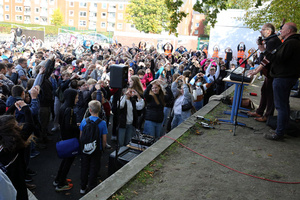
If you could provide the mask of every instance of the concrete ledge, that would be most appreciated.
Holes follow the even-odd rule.
[[[79,200],[105,200],[110,197],[120,189],[136,175],[152,161],[170,146],[174,141],[167,138],[162,138],[146,150],[124,166],[100,184],[87,194]],[[167,134],[171,138],[177,139],[181,136],[191,127],[195,124],[197,114],[198,115],[203,116],[210,112],[214,108],[221,102],[217,101],[211,101],[205,106],[193,115]],[[232,86],[222,93],[225,96],[230,93],[234,91],[234,86]]]

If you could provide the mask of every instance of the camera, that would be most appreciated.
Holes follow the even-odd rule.
[[[263,41],[262,36],[259,36],[257,40],[257,44],[260,45],[264,44],[263,43]]]

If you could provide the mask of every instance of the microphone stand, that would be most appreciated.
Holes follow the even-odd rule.
[[[235,111],[237,111],[235,116],[234,125],[233,136],[236,136],[236,128],[238,124],[237,120],[238,116],[238,114],[237,114],[239,110],[240,102],[241,102],[240,100],[242,93],[242,88],[241,90],[240,88],[239,93],[237,97],[239,101],[237,106],[237,110]],[[249,56],[245,60],[244,59],[240,65],[244,64],[247,60],[255,54],[259,49],[257,49]],[[246,69],[245,68],[242,75],[242,79],[240,87],[243,88],[244,82],[244,78]],[[234,70],[230,73],[234,73],[232,72],[236,70]]]

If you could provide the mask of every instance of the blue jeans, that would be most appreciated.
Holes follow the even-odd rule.
[[[290,92],[292,88],[296,83],[297,82],[297,78],[274,78],[273,83],[273,90],[275,107],[278,113],[277,122],[276,134],[280,136],[284,136],[284,131],[287,129],[289,121],[290,113],[290,107],[289,102]]]
[[[182,116],[180,115],[174,115],[171,125],[171,129],[175,128],[176,127],[183,122]]]
[[[160,132],[162,124],[163,123],[153,122],[154,121],[145,120],[144,127],[144,133],[148,135],[150,135],[154,137],[156,138],[154,139],[159,139],[160,137]]]
[[[203,100],[196,102],[193,103],[193,105],[197,111],[201,109],[203,106]]]
[[[126,124],[126,128],[119,128],[119,136],[118,141],[119,139],[119,144],[120,148],[122,146],[126,146],[130,142],[132,137],[133,137],[135,129],[133,125],[131,124]]]

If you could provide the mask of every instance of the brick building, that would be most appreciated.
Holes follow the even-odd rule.
[[[126,15],[125,10],[130,0],[0,0],[0,21],[15,23],[19,23],[45,25],[51,25],[51,19],[54,9],[58,8],[62,11],[64,18],[64,23],[70,26],[75,27],[80,30],[96,30],[100,32],[113,31],[134,32],[138,33],[139,31],[135,29],[134,25],[126,22],[125,15]],[[178,25],[178,31],[179,35],[192,36],[200,36],[204,31],[203,23],[204,17],[202,14],[194,12],[192,9],[193,5],[191,0],[184,0],[184,4],[180,9],[190,14]]]

